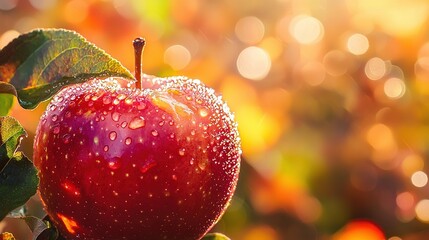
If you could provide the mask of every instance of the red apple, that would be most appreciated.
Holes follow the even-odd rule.
[[[237,183],[240,163],[240,142],[234,117],[222,99],[199,81],[183,77],[157,78],[144,75],[142,81],[142,89],[121,85],[119,78],[94,79],[85,83],[70,86],[62,90],[54,97],[40,121],[34,142],[34,163],[39,170],[40,184],[39,191],[47,213],[66,239],[170,239],[191,240],[200,239],[220,218],[232,197]]]

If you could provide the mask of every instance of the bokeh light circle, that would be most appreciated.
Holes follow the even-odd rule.
[[[319,42],[323,38],[324,32],[324,28],[321,22],[316,18],[310,16],[304,15],[298,15],[291,20],[289,27],[289,31],[290,33],[296,41],[302,44],[313,44]]]
[[[271,59],[266,51],[258,47],[249,47],[241,51],[237,59],[237,68],[241,76],[242,76],[248,79],[255,80],[261,80],[266,77],[269,72],[271,68]]]

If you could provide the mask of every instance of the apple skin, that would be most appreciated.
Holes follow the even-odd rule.
[[[225,103],[211,89],[206,87],[199,81],[182,77],[158,78],[145,75],[143,81],[143,90],[121,85],[122,79],[115,78],[97,79],[81,84],[73,85],[62,90],[51,101],[38,126],[34,144],[34,162],[39,171],[40,183],[39,192],[46,211],[65,239],[165,239],[196,240],[204,236],[223,214],[235,191],[240,167],[240,141],[234,117]]]

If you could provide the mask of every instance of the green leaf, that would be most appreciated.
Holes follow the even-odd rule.
[[[6,116],[7,117],[0,117],[0,173],[12,157],[14,157],[16,149],[17,148],[22,137],[26,136],[26,132],[23,128],[14,118]]]
[[[37,174],[37,171],[32,162],[19,151],[9,162],[0,174],[0,202],[2,203],[0,206],[0,220],[4,218],[9,212],[18,207],[26,203],[30,197],[34,195],[36,192],[39,181]]]
[[[12,107],[13,101],[13,95],[9,94],[0,93],[0,116],[6,116],[9,112]]]
[[[61,29],[38,29],[22,35],[12,41],[0,51],[0,93],[11,93],[16,95],[21,106],[28,109],[34,108],[42,101],[46,100],[60,90],[63,86],[86,81],[91,78],[96,77],[105,77],[114,76],[134,79],[131,73],[116,60],[102,50],[87,41],[80,35],[72,31]]]
[[[37,171],[32,162],[21,152],[17,152],[16,149],[19,144],[20,138],[26,134],[22,127],[13,117],[0,117],[0,164],[2,164],[0,171],[0,220],[4,218],[9,212],[26,203],[30,197],[34,195],[36,192],[39,181],[37,174]]]
[[[210,233],[206,235],[201,239],[204,240],[231,240],[231,239],[224,235],[225,234],[217,233]]]

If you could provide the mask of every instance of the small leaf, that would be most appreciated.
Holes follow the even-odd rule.
[[[15,240],[15,238],[12,233],[6,232],[0,234],[2,240]]]
[[[80,35],[75,32],[61,29],[39,29],[22,35],[15,39],[2,49],[0,51],[0,83],[0,93],[11,93],[17,95],[19,104],[25,108],[34,108],[42,101],[46,100],[60,90],[63,86],[75,83],[82,82],[94,77],[101,77],[116,76],[130,79],[134,79],[131,73],[116,60],[102,50],[87,41]]]
[[[231,239],[224,235],[225,234],[217,233],[210,233],[206,235],[201,239],[204,240],[231,240]]]
[[[13,102],[13,95],[9,94],[0,93],[0,116],[6,116],[9,112],[12,106]]]
[[[37,171],[32,162],[21,152],[16,152],[16,149],[19,144],[20,138],[26,134],[21,125],[12,117],[0,117],[0,162],[1,166],[0,171],[0,220],[4,218],[9,212],[26,203],[30,197],[34,195],[36,192],[39,180],[37,175]]]
[[[13,157],[18,146],[20,141],[20,137],[26,136],[26,133],[22,126],[13,118],[8,116],[6,117],[0,117],[0,172]]]

